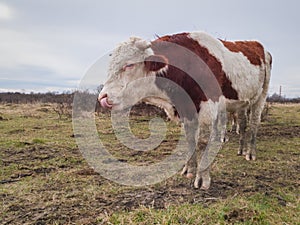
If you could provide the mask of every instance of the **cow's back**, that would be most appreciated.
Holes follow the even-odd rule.
[[[206,73],[202,68],[196,66],[195,59],[190,58],[188,60],[185,55],[176,50],[170,50],[166,43],[171,43],[179,45],[193,52],[200,57],[214,75],[221,89],[223,94],[227,99],[232,100],[249,101],[254,99],[262,92],[265,75],[265,51],[262,45],[256,41],[242,41],[232,42],[219,40],[203,32],[193,32],[189,33],[183,33],[172,35],[163,36],[152,42],[152,48],[155,54],[167,55],[167,57],[174,66],[179,61],[185,61],[185,63],[190,63],[195,71],[202,80],[206,80],[211,74]],[[173,67],[169,69],[169,73],[163,75],[183,87],[191,97],[197,107],[201,101],[206,101],[207,97],[201,88],[197,87],[197,83],[187,74]],[[212,91],[215,87],[210,88]],[[217,94],[215,97],[218,98]]]
[[[259,42],[255,41],[239,41],[233,42],[216,39],[209,35],[203,32],[194,32],[190,33],[190,37],[197,41],[206,48],[208,49],[211,54],[218,59],[222,66],[222,69],[231,83],[233,89],[237,91],[238,95],[238,99],[241,101],[255,101],[257,97],[262,93],[266,70],[266,52],[263,46]]]

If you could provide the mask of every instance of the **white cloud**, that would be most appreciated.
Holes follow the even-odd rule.
[[[0,81],[2,85],[9,86],[13,89],[20,83],[24,86],[30,87],[37,91],[41,89],[36,86],[37,82],[43,89],[48,91],[47,86],[52,85],[51,91],[56,83],[58,91],[63,85],[66,89],[73,88],[77,88],[80,81],[89,70],[93,63],[110,50],[117,43],[125,38],[120,35],[103,34],[95,32],[88,32],[84,31],[76,32],[72,30],[68,30],[53,32],[46,31],[40,29],[27,32],[20,29],[16,30],[8,28],[0,28],[0,63]],[[103,76],[98,77],[99,74],[95,74],[96,78],[103,81]],[[95,79],[94,86],[98,83]],[[102,69],[106,71],[106,68],[100,68]]]
[[[13,17],[13,11],[10,7],[5,4],[0,2],[0,20],[11,20]]]
[[[89,66],[98,58],[109,51],[115,44],[125,38],[120,35],[116,36],[108,34],[94,33],[85,34],[85,31],[78,32],[66,31],[49,32],[41,30],[35,30],[30,33],[11,29],[0,29],[0,57],[0,68],[13,69],[20,67],[29,66],[48,69],[59,76],[67,78],[79,78],[84,75]]]
[[[70,75],[75,72],[80,70],[80,63],[75,61],[74,58],[65,55],[59,51],[61,46],[56,43],[43,42],[43,40],[36,40],[32,34],[24,33],[6,29],[0,29],[0,52],[4,53],[0,55],[0,67],[5,68],[15,68],[19,66],[32,66],[48,68],[54,72],[63,75]]]

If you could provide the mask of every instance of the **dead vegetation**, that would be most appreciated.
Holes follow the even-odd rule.
[[[64,115],[65,116],[69,118],[73,117],[72,116],[72,105],[67,103],[57,103],[53,105],[53,109],[58,115],[59,119],[62,119]]]

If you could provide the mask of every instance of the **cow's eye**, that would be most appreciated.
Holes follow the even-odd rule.
[[[135,65],[133,64],[128,64],[124,67],[127,68],[131,68]]]
[[[134,67],[134,64],[127,64],[123,66],[123,68],[124,70],[129,69]]]

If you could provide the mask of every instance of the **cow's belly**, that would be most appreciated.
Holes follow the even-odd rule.
[[[245,108],[247,108],[250,104],[250,102],[248,101],[232,100],[226,99],[226,111],[231,112],[233,113]]]
[[[236,73],[228,73],[228,77],[229,76],[232,83],[233,88],[237,91],[239,101],[248,101],[250,104],[256,102],[258,98],[261,94],[263,90],[263,85],[265,77],[264,71],[259,66],[255,66],[249,65],[250,68],[246,67],[241,67],[237,66],[237,71],[234,72]],[[241,72],[236,72],[238,71],[243,71]],[[245,69],[248,68],[248,70]]]

